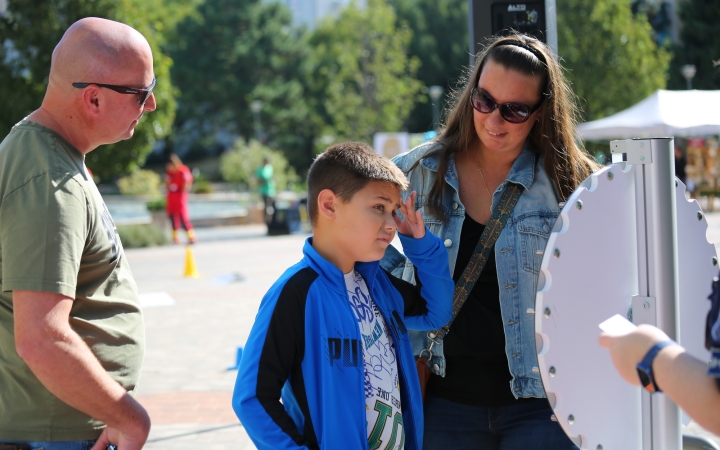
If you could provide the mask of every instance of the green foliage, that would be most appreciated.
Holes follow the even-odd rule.
[[[148,211],[165,211],[166,209],[166,198],[162,197],[161,197],[154,200],[148,201],[146,205]]]
[[[162,182],[161,176],[150,170],[138,170],[118,180],[118,186],[122,195],[126,195],[141,196],[146,198],[153,199],[161,197],[160,187]]]
[[[149,223],[148,225],[121,225],[117,226],[117,230],[124,248],[136,248],[165,245],[168,244],[169,240],[167,235],[158,227]]]
[[[720,15],[720,3],[716,0],[686,0],[678,3],[678,14],[683,24],[680,34],[681,44],[674,49],[674,55],[670,70],[670,87],[674,89],[686,89],[686,81],[681,74],[681,67],[686,64],[693,64],[696,68],[696,74],[692,81],[692,87],[696,89],[715,90],[720,89],[720,33],[718,33],[718,27]]]
[[[178,0],[50,0],[40,2],[33,0],[13,0],[8,3],[7,15],[0,17],[0,81],[0,96],[3,100],[3,106],[0,110],[0,136],[7,135],[11,126],[40,106],[46,87],[52,51],[68,27],[80,18],[92,16],[107,18],[129,24],[142,33],[149,42],[154,54],[154,69],[158,82],[154,91],[158,106],[156,111],[146,115],[137,127],[133,138],[111,145],[100,147],[88,155],[87,164],[96,176],[104,180],[131,172],[142,163],[156,141],[167,133],[174,117],[175,105],[173,88],[169,78],[171,60],[159,50],[164,24],[157,12],[164,9],[165,1],[175,4]]]
[[[395,9],[399,23],[406,22],[412,30],[412,39],[409,46],[409,56],[418,58],[420,65],[417,76],[420,82],[426,87],[438,85],[444,88],[446,93],[455,87],[469,61],[468,46],[468,0],[388,0],[389,4]],[[410,132],[422,132],[432,129],[432,106],[427,95],[422,95],[418,99],[413,110],[405,124]],[[442,98],[438,107],[442,109]],[[428,93],[424,87],[423,94]]]
[[[558,31],[559,51],[576,94],[580,97],[584,120],[593,120],[615,113],[636,103],[657,90],[665,87],[670,54],[664,49],[653,44],[651,28],[645,15],[632,15],[629,0],[564,0],[558,3]]]
[[[198,175],[194,177],[194,180],[192,186],[192,192],[196,194],[208,194],[214,192],[212,185],[205,177],[202,173],[198,173]]]
[[[175,125],[176,141],[189,140],[208,148],[213,144],[215,133],[220,129],[246,137],[254,136],[254,116],[249,107],[253,100],[263,101],[260,121],[267,143],[274,148],[279,148],[298,166],[309,166],[312,154],[312,114],[304,98],[303,65],[309,50],[301,31],[292,28],[290,12],[281,4],[256,0],[206,0],[198,7],[197,14],[182,21],[176,33],[178,38],[171,47],[171,54],[175,62],[172,79],[182,92],[180,100],[182,107],[179,111]]]
[[[343,10],[337,19],[326,19],[313,33],[310,43],[313,48],[311,88],[317,102],[315,106],[318,110],[325,126],[322,134],[335,136],[335,141],[350,140],[372,142],[373,133],[400,130],[419,94],[422,84],[415,78],[419,65],[419,59],[407,55],[412,35],[410,28],[404,24],[398,25],[394,11],[385,0],[369,0],[366,10],[360,10],[352,5]]]
[[[292,27],[289,11],[277,2],[263,2],[259,0],[204,0],[195,13],[181,21],[169,48],[174,61],[173,80],[182,92],[179,100],[181,105],[174,127],[174,141],[205,152],[226,144],[216,142],[216,134],[219,130],[246,138],[255,135],[255,118],[249,106],[256,99],[263,102],[259,117],[265,143],[270,147],[281,151],[292,165],[302,173],[309,167],[316,150],[321,150],[334,140],[354,139],[369,142],[376,131],[400,130],[416,101],[426,98],[418,93],[422,85],[414,78],[420,61],[407,55],[412,33],[406,25],[399,25],[392,10],[384,0],[371,0],[366,11],[348,8],[335,20],[327,20],[312,36]],[[329,136],[331,140],[318,144],[319,136]]]
[[[264,157],[268,157],[269,161],[273,168],[275,182],[278,191],[292,189],[293,185],[298,182],[299,178],[282,153],[271,149],[254,140],[247,144],[241,139],[236,141],[232,149],[222,155],[220,163],[221,175],[225,181],[238,184],[243,187],[253,189],[259,185],[254,173],[261,166]]]

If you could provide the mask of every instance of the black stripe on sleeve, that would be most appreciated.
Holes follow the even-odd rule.
[[[301,365],[304,356],[305,340],[305,308],[307,295],[312,284],[319,275],[309,267],[299,271],[288,279],[280,293],[270,320],[259,363],[256,393],[258,400],[272,420],[299,445],[303,445],[312,448],[317,448],[317,440],[309,411]],[[298,431],[296,425],[279,401],[282,388],[290,377],[293,393],[304,416],[305,425],[302,436]]]
[[[396,290],[398,290],[402,297],[404,302],[404,316],[418,316],[428,314],[427,301],[420,295],[421,287],[420,279],[416,275],[416,285],[396,277],[386,270],[382,269],[388,277]]]
[[[303,433],[306,440],[304,445],[311,449],[319,449],[319,446],[310,414],[304,383],[304,376],[299,363],[293,370],[293,374],[291,377],[291,386],[297,402],[305,418],[304,428]]]

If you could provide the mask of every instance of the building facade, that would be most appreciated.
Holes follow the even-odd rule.
[[[321,20],[328,16],[336,16],[342,9],[346,7],[354,1],[355,5],[364,9],[366,6],[366,0],[264,0],[267,1],[273,1],[281,3],[287,6],[291,11],[293,15],[293,23],[297,26],[304,26],[310,29],[314,29]]]

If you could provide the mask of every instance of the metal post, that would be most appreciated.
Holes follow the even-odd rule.
[[[633,300],[633,321],[637,323],[648,323],[661,329],[673,339],[677,340],[679,335],[679,298],[676,203],[674,167],[674,140],[670,138],[655,138],[651,139],[637,139],[611,142],[614,163],[618,161],[616,157],[624,155],[626,161],[635,166],[638,257],[638,295]],[[681,450],[680,409],[663,394],[642,394],[643,450]]]
[[[559,54],[558,45],[557,19],[556,4],[556,0],[545,0],[546,26],[546,42],[552,51],[557,60]]]
[[[263,102],[259,100],[253,100],[250,105],[252,113],[253,111],[254,123],[254,129],[255,139],[258,141],[262,141],[262,132],[260,120],[260,113],[263,106]]]
[[[444,91],[443,87],[435,85],[428,88],[430,98],[431,98],[433,110],[433,130],[436,131],[438,130],[440,122],[439,105],[439,101]]]
[[[674,163],[674,142],[672,138],[644,140],[649,144],[651,153],[651,163],[643,165],[645,189],[648,283],[648,296],[656,298],[656,310],[657,326],[672,338],[677,340],[679,336],[678,304],[677,229]],[[662,394],[656,394],[651,397],[652,419],[652,450],[681,450],[680,411],[676,404]]]
[[[696,73],[696,66],[691,64],[686,64],[681,67],[681,72],[683,76],[686,80],[686,84],[687,90],[692,90],[692,80]]]

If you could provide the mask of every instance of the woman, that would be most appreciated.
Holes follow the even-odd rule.
[[[553,417],[537,368],[533,316],[527,311],[534,308],[537,279],[542,258],[537,252],[543,250],[560,209],[558,202],[565,201],[572,192],[598,165],[582,152],[574,140],[576,111],[569,86],[548,47],[532,37],[518,34],[494,38],[479,56],[465,86],[455,93],[444,132],[435,140],[394,158],[394,162],[409,175],[412,190],[418,191],[418,205],[431,231],[443,239],[449,253],[450,269],[457,283],[507,185],[518,184],[523,190],[483,269],[442,344],[433,346],[425,409],[425,449],[576,449]],[[413,280],[413,266],[390,249],[383,261],[383,267],[407,280]],[[416,355],[431,345],[426,333],[413,334],[413,345]]]

